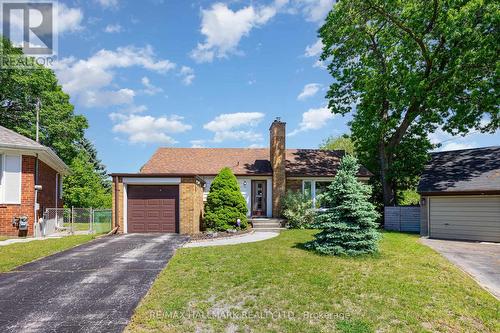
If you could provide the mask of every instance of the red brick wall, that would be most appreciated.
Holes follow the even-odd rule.
[[[42,186],[43,190],[38,193],[38,200],[40,207],[40,216],[44,212],[46,208],[62,208],[62,203],[57,194],[57,182],[56,180],[57,172],[43,162],[39,161],[39,175],[38,184]]]
[[[35,157],[22,155],[22,176],[21,205],[4,204],[0,204],[0,235],[15,236],[22,236],[16,228],[12,226],[12,220],[14,216],[19,216],[24,215],[28,217],[29,223],[28,236],[33,236],[34,216],[34,202],[35,190],[34,192],[35,181],[34,177],[35,171]],[[42,209],[55,207],[56,201],[56,171],[51,168],[39,160],[39,184],[43,186],[43,190],[39,193],[40,213],[43,213]],[[62,208],[62,203],[60,199],[57,206]]]

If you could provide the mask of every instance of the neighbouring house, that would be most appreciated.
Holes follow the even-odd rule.
[[[45,208],[57,208],[63,206],[62,195],[62,179],[70,170],[66,165],[51,149],[40,144],[11,130],[0,126],[0,235],[15,236],[34,235],[34,223],[41,215]],[[28,230],[18,230],[12,223],[14,219],[22,216],[28,217]]]
[[[270,148],[159,148],[138,173],[113,173],[113,218],[115,225],[120,227],[120,232],[160,232],[195,233],[199,232],[203,212],[204,202],[212,181],[223,167],[230,167],[237,178],[242,193],[247,203],[249,217],[279,217],[281,213],[281,202],[287,190],[303,191],[308,194],[316,205],[318,196],[332,181],[344,152],[313,149],[286,149],[286,124],[276,119],[270,127]],[[366,181],[373,175],[365,168],[361,167],[358,174],[359,180]]]
[[[421,235],[434,238],[466,240],[500,242],[500,146],[432,153],[430,161],[425,168],[418,189],[421,196],[421,221],[420,229]]]

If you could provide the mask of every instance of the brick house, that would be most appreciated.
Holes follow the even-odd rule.
[[[159,148],[138,173],[113,173],[113,221],[121,232],[174,232],[188,234],[199,232],[203,211],[204,201],[214,178],[223,167],[230,167],[237,178],[242,193],[247,203],[249,217],[279,217],[281,212],[281,202],[287,190],[302,191],[310,196],[314,204],[321,206],[318,196],[332,181],[344,152],[313,149],[286,149],[286,124],[276,119],[270,127],[270,145],[269,149],[239,148]],[[372,174],[362,166],[358,172],[358,178],[362,181],[367,181]]]
[[[32,236],[34,232],[34,223],[41,215],[45,208],[57,208],[63,206],[62,195],[62,177],[70,172],[65,163],[49,148],[6,128],[0,126],[0,235],[15,236]],[[27,216],[28,220],[28,231],[20,231],[12,225],[13,217]]]

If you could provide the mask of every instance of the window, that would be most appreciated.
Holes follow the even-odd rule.
[[[332,182],[328,181],[304,180],[302,188],[303,192],[306,196],[312,200],[314,207],[319,208],[325,208],[325,207],[321,200],[320,194],[324,193]]]
[[[21,204],[21,162],[22,164],[21,156],[17,155],[5,155],[0,155],[0,201],[5,204]]]

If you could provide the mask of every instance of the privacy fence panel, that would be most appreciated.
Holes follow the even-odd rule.
[[[384,216],[384,228],[388,230],[419,233],[420,229],[420,206],[389,206],[385,207]]]

